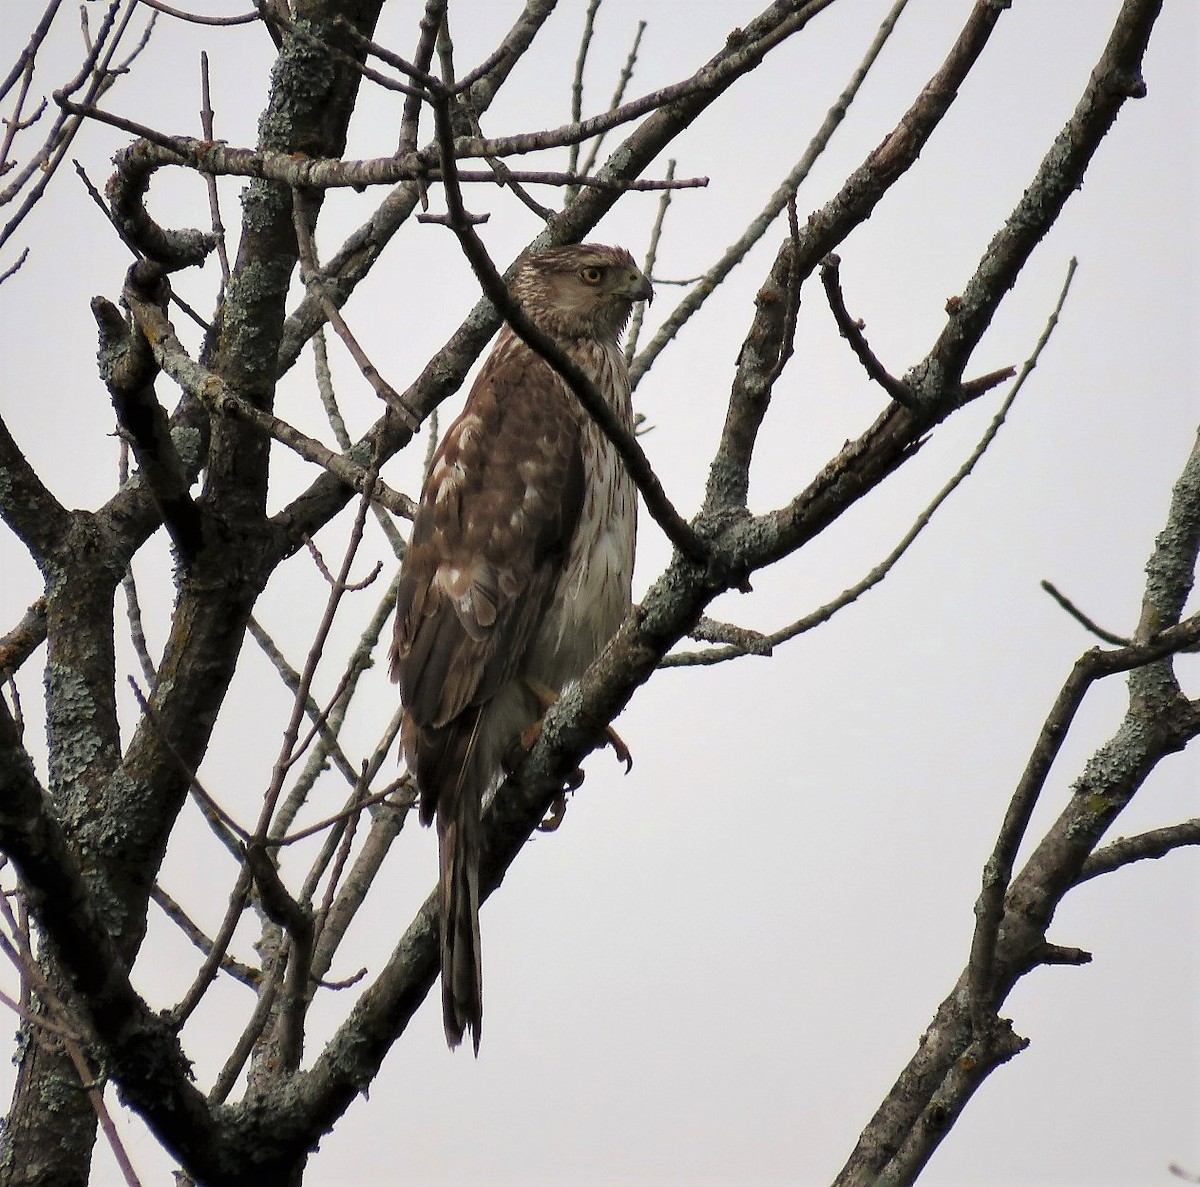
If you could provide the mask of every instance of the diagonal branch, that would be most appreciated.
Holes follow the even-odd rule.
[[[332,474],[349,488],[360,493],[367,489],[369,473],[346,455],[336,453],[273,414],[256,407],[238,393],[215,373],[194,360],[188,355],[167,318],[158,307],[131,288],[126,294],[130,309],[140,329],[149,342],[157,363],[183,390],[199,399],[210,411],[245,421]],[[401,517],[411,518],[414,509],[412,500],[375,479],[371,497]]]
[[[995,312],[1033,251],[1056,221],[1068,198],[1082,186],[1083,178],[1097,149],[1126,101],[1146,94],[1140,66],[1163,0],[1126,0],[1073,114],[1058,136],[1008,219],[994,237],[960,297],[948,303],[949,317],[928,356],[904,379],[920,405],[931,410],[944,400],[948,386],[960,381],[967,362],[988,327]]]
[[[5,422],[0,417],[0,515],[29,551],[35,562],[42,566],[48,561],[57,546],[68,534],[72,520],[71,514],[44,484],[11,435]]]

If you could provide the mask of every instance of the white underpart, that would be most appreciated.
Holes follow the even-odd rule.
[[[612,637],[629,609],[636,524],[636,488],[610,441],[589,417],[584,424],[584,453],[587,465],[585,502],[564,569],[530,654],[530,674],[557,691],[578,677]],[[599,390],[617,392],[621,405],[615,409],[628,426],[632,421],[630,398],[623,360],[615,340],[597,351],[588,370],[594,374]]]

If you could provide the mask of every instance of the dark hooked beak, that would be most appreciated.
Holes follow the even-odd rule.
[[[653,287],[649,279],[639,271],[630,274],[628,287],[626,293],[628,300],[652,302],[654,295]]]

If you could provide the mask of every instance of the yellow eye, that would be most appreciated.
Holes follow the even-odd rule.
[[[584,282],[589,285],[597,285],[602,281],[604,273],[602,268],[595,266],[589,266],[582,269],[579,275]]]

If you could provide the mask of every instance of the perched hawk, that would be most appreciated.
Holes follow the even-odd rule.
[[[440,850],[441,975],[445,1032],[452,1048],[469,1028],[477,1052],[482,1018],[478,875],[482,797],[499,779],[504,759],[557,693],[579,676],[614,634],[629,606],[636,520],[636,491],[618,455],[560,377],[506,326],[434,457],[423,488],[400,578],[391,665],[405,711],[401,743],[420,792],[420,818],[427,825],[436,815]],[[624,249],[589,244],[552,249],[528,258],[511,287],[527,315],[584,370],[626,427],[632,427],[629,375],[617,341],[636,301],[652,298],[651,285]]]

